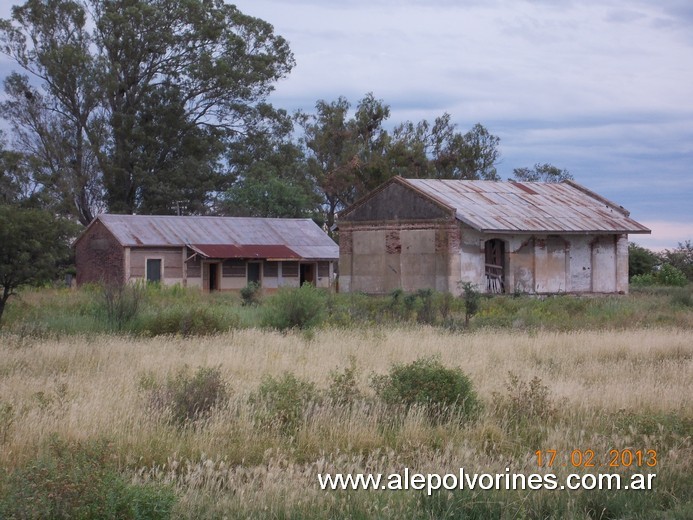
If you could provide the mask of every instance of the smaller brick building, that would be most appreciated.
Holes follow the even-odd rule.
[[[325,232],[310,219],[246,218],[192,216],[159,216],[102,214],[95,219],[75,242],[77,284],[108,282],[124,283],[135,280],[141,280],[201,288],[208,291],[221,290],[239,290],[251,282],[259,282],[264,290],[272,290],[282,286],[298,286],[307,281],[318,287],[330,287],[338,254],[338,247]]]
[[[428,288],[455,293],[460,293],[460,282],[470,282],[484,292],[498,293],[615,293],[628,291],[628,233],[651,233],[648,229],[632,219],[624,208],[573,182],[539,183],[420,179],[395,177],[338,215],[340,242],[340,290],[348,292],[386,293],[398,288],[410,291]]]

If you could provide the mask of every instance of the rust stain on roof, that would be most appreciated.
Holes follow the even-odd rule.
[[[259,257],[268,258],[295,258],[336,260],[339,256],[338,246],[321,228],[310,219],[296,219],[192,216],[162,216],[102,214],[97,217],[123,246],[181,247],[192,244],[201,244],[207,247],[236,247],[234,254],[248,254],[247,258]],[[223,254],[229,253],[233,249],[228,249]]]
[[[524,183],[510,182],[397,178],[394,182],[400,182],[424,193],[450,208],[455,210],[457,219],[481,231],[514,232],[586,233],[650,233],[649,229],[629,217],[629,213],[622,207],[573,182],[551,183],[528,182]]]

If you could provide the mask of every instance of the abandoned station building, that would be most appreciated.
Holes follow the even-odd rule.
[[[460,294],[460,282],[468,282],[485,292],[558,293],[625,293],[628,289],[628,233],[650,233],[649,229],[629,218],[629,212],[620,206],[573,182],[547,183],[414,179],[395,177],[341,213],[338,220],[340,244],[339,275],[341,292],[386,293],[399,287],[407,292],[428,288]]]
[[[95,218],[75,243],[77,284],[142,280],[200,288],[210,291],[219,290],[239,290],[251,282],[260,283],[264,290],[272,290],[282,286],[297,287],[306,281],[318,287],[330,287],[338,254],[338,247],[326,233],[310,219],[247,218],[193,216],[155,216],[102,214]]]

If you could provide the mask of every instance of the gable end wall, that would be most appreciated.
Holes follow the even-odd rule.
[[[125,279],[124,272],[124,249],[110,232],[101,222],[97,220],[78,241],[75,246],[76,279],[79,286],[87,283],[123,283]]]
[[[451,210],[446,209],[413,190],[394,181],[372,197],[356,207],[342,218],[338,222],[372,222],[410,220],[425,220],[448,219],[452,214]]]

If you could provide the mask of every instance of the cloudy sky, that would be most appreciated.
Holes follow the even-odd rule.
[[[432,120],[447,111],[462,132],[479,122],[501,138],[501,161],[497,169],[505,180],[514,168],[547,162],[569,170],[578,182],[626,207],[634,218],[654,230],[651,236],[631,236],[632,241],[654,249],[669,248],[693,236],[693,6],[690,0],[405,0],[237,0],[240,10],[274,24],[275,31],[288,40],[298,63],[289,77],[278,84],[270,101],[286,110],[312,110],[317,100],[332,101],[343,95],[354,104],[369,91],[391,107],[390,127],[404,121]],[[1,1],[0,16],[8,17],[10,1]],[[5,57],[0,56],[0,74],[10,69]]]
[[[651,248],[675,247],[677,242],[693,238],[693,7],[691,0],[579,0],[399,0],[240,0],[235,3],[243,12],[267,20],[290,42],[297,64],[290,77],[278,85],[271,102],[289,110],[311,110],[318,99],[332,101],[342,94],[354,104],[369,91],[392,107],[390,124],[434,118],[447,112],[464,132],[478,121],[501,138],[502,158],[497,170],[505,180],[514,168],[546,161],[570,171],[577,181],[626,207],[633,217],[653,229],[652,237],[632,236],[631,240]]]

